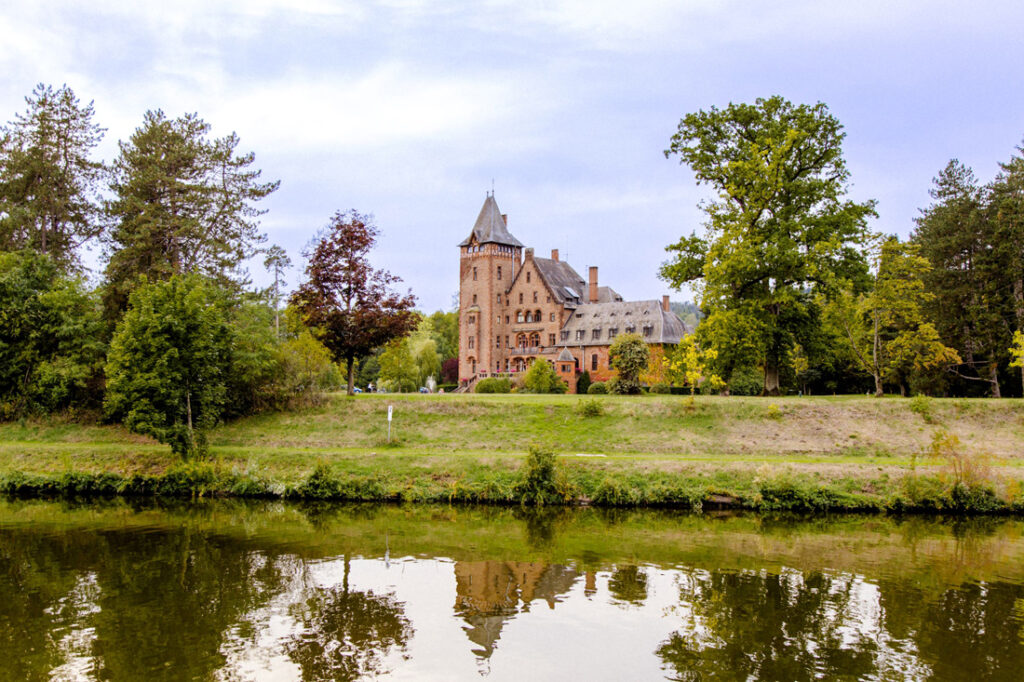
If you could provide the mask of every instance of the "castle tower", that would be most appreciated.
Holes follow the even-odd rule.
[[[469,237],[460,243],[459,372],[460,384],[477,377],[505,371],[507,352],[505,316],[507,312],[505,294],[520,268],[523,245],[507,231],[507,217],[501,214],[493,195],[489,193]]]

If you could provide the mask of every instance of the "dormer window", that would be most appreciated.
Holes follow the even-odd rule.
[[[653,326],[651,325],[645,325],[643,328],[643,335],[646,337],[650,337],[653,332]]]

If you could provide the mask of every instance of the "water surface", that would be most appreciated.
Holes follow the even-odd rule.
[[[305,505],[224,501],[166,505],[122,501],[79,503],[0,500],[0,680],[352,680],[364,678],[423,680],[598,680],[1021,679],[1024,666],[1024,526],[1019,520],[983,519],[952,521],[851,516],[808,519],[744,515],[700,516],[660,512]]]

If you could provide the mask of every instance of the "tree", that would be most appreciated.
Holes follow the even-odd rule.
[[[1024,372],[1024,331],[1018,330],[1014,332],[1013,343],[1009,351],[1012,358],[1010,365],[1013,367],[1021,368]]]
[[[151,436],[170,447],[185,459],[205,451],[205,432],[219,421],[225,405],[230,357],[230,331],[223,293],[208,279],[199,275],[174,275],[168,281],[145,284],[134,291],[111,343],[106,370],[108,383],[104,405],[108,418],[122,420],[131,431]]]
[[[830,310],[843,327],[855,359],[874,379],[876,397],[884,395],[883,379],[897,383],[905,395],[908,381],[914,372],[955,365],[961,362],[958,353],[940,343],[935,327],[926,320],[926,308],[935,296],[925,289],[924,277],[931,269],[929,261],[920,255],[920,244],[902,243],[894,236],[882,242],[878,251],[875,280],[872,290],[857,297],[847,290],[836,297]]]
[[[523,379],[523,385],[530,393],[564,393],[568,390],[565,383],[556,373],[551,363],[543,359],[537,359],[530,366]]]
[[[844,199],[848,173],[842,155],[843,129],[824,104],[794,105],[778,96],[748,104],[731,104],[723,110],[713,108],[684,116],[665,155],[676,154],[694,170],[698,184],[708,184],[719,196],[705,205],[707,235],[686,237],[666,249],[676,255],[661,268],[661,276],[676,288],[696,281],[702,308],[709,316],[718,311],[733,311],[765,330],[762,363],[765,369],[764,395],[779,394],[779,370],[811,317],[806,310],[816,291],[832,289],[838,280],[861,277],[867,270],[859,250],[867,238],[866,219],[874,214],[874,201],[859,203]]]
[[[625,333],[616,337],[609,350],[609,365],[612,369],[617,370],[617,375],[609,386],[611,392],[622,394],[635,394],[640,392],[639,376],[648,366],[650,355],[648,345],[640,335],[633,333]]]
[[[434,377],[435,381],[441,376],[441,361],[434,338],[418,339],[415,343],[411,343],[411,349],[417,369],[418,386],[425,386],[430,377]]]
[[[291,260],[284,249],[277,245],[273,245],[265,251],[264,266],[274,275],[273,294],[273,299],[275,315],[275,332],[280,338],[280,291],[282,287],[287,286],[287,282],[283,279],[283,274],[292,264]]]
[[[994,248],[995,240],[990,212],[986,208],[984,194],[971,169],[954,159],[936,177],[930,194],[934,201],[918,218],[912,240],[921,247],[920,255],[927,259],[931,267],[923,276],[926,290],[934,297],[929,306],[928,317],[934,321],[939,337],[958,351],[963,362],[952,370],[961,379],[988,384],[992,397],[1000,397],[998,369],[1010,340],[1006,311],[1008,281],[1005,275],[1012,266],[999,258],[1001,249]]]
[[[715,388],[724,386],[724,382],[710,370],[710,363],[716,359],[718,353],[713,349],[702,349],[698,344],[694,335],[689,335],[680,341],[670,358],[670,369],[672,373],[680,375],[690,389],[692,398],[698,388],[705,385]]]
[[[1010,161],[1000,164],[1000,173],[989,189],[989,212],[993,226],[994,238],[992,244],[994,255],[999,264],[999,270],[1007,280],[1012,297],[1012,316],[1016,334],[1024,330],[1024,146],[1017,146],[1018,155],[1011,157]],[[1024,365],[1014,364],[1021,369],[1022,390],[1024,388]]]
[[[321,330],[322,340],[338,362],[344,361],[347,365],[348,394],[354,394],[354,366],[357,359],[363,357],[392,339],[405,336],[417,325],[418,317],[413,310],[415,299],[411,293],[402,296],[389,290],[389,286],[402,280],[385,271],[372,268],[366,257],[376,242],[379,231],[370,218],[352,210],[346,213],[336,212],[328,227],[317,239],[305,271],[307,279],[292,296],[292,302],[301,312],[306,323]]]
[[[111,190],[114,196],[104,206],[110,224],[106,237],[108,260],[106,271],[108,308],[115,313],[122,310],[140,275],[145,275],[150,281],[166,279],[175,274],[199,273],[226,283],[238,280],[241,263],[254,255],[265,236],[259,232],[259,218],[264,212],[253,205],[280,187],[278,182],[259,183],[261,171],[250,169],[255,159],[254,153],[236,154],[239,138],[233,133],[222,138],[208,139],[209,125],[193,113],[171,121],[159,110],[146,112],[143,123],[126,142],[119,142],[120,154],[112,166]]]
[[[419,385],[418,381],[419,373],[416,362],[410,350],[409,340],[405,338],[396,338],[388,343],[378,359],[380,367],[379,380],[388,390],[398,392],[411,392],[416,390]]]
[[[105,348],[101,340],[98,301],[81,280],[62,274],[57,263],[51,257],[32,251],[0,254],[0,419],[38,411],[49,412],[72,407],[95,407],[102,382],[102,365]]]
[[[102,164],[89,158],[103,136],[104,129],[93,123],[94,108],[92,102],[83,106],[67,84],[58,89],[40,83],[26,99],[28,109],[5,128],[0,136],[0,248],[7,250],[31,249],[49,256],[66,271],[78,265],[77,247],[100,233],[97,188],[104,170]]]

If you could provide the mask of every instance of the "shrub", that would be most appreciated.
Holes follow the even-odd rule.
[[[521,477],[516,487],[516,495],[521,504],[531,504],[538,505],[563,503],[571,499],[573,494],[571,486],[559,470],[555,453],[538,445],[530,445],[527,458],[521,470]]]
[[[511,389],[511,382],[506,378],[490,377],[478,381],[475,388],[475,393],[509,393]]]
[[[525,388],[532,393],[564,393],[568,390],[565,382],[559,377],[550,363],[542,359],[537,359],[530,367],[523,380]]]
[[[610,383],[609,387],[610,392],[621,394],[640,394],[639,374],[646,369],[649,363],[650,353],[648,346],[642,337],[634,333],[625,333],[617,337],[609,349],[609,362],[611,367],[617,370],[618,374],[614,381]]]
[[[930,450],[932,456],[944,460],[947,465],[947,469],[952,478],[954,490],[961,487],[971,488],[988,483],[990,479],[990,456],[982,453],[971,453],[963,448],[957,436],[943,431],[934,434]]]
[[[778,405],[774,403],[770,403],[767,407],[765,417],[769,419],[778,420],[782,418],[782,413]]]
[[[668,384],[662,383],[657,383],[650,387],[650,392],[654,394],[670,394],[670,388]]]
[[[931,399],[921,393],[913,397],[910,401],[910,407],[911,411],[919,415],[927,423],[933,423],[933,416],[931,412]]]
[[[603,405],[598,399],[585,399],[578,402],[577,409],[581,416],[586,418],[593,417],[597,417],[603,415]]]
[[[591,377],[588,371],[583,371],[577,379],[576,394],[585,394],[587,393],[592,382]]]
[[[606,383],[601,381],[597,381],[590,384],[587,393],[592,395],[601,394],[605,394],[609,391],[607,391]]]

